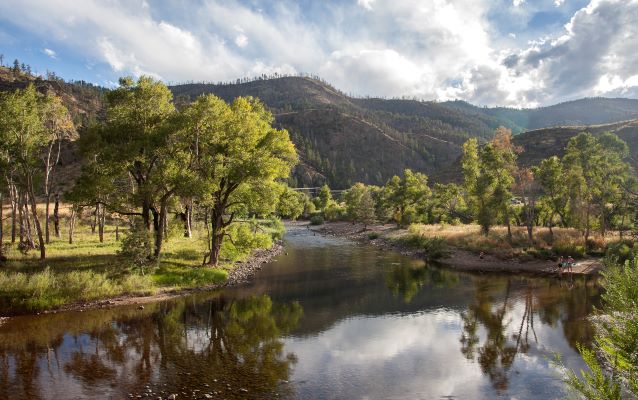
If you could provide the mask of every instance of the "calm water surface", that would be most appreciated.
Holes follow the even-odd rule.
[[[592,332],[585,318],[598,302],[599,290],[592,279],[568,281],[541,278],[467,274],[427,266],[422,262],[364,245],[317,236],[302,228],[291,228],[287,236],[287,252],[263,269],[250,285],[146,305],[144,310],[130,307],[14,318],[0,327],[0,399],[94,399],[155,398],[176,394],[178,399],[206,398],[291,399],[551,399],[565,396],[559,372],[552,362],[557,352],[568,366],[576,368],[583,366],[574,346],[590,341]]]

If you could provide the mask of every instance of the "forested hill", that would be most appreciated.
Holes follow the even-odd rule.
[[[302,162],[295,171],[293,185],[317,185],[327,181],[332,187],[347,187],[358,181],[374,184],[382,184],[390,177],[406,168],[423,171],[432,176],[449,176],[450,168],[454,168],[461,153],[461,144],[470,137],[489,138],[497,126],[506,126],[516,134],[531,129],[554,126],[602,124],[638,118],[638,100],[626,99],[589,98],[537,109],[481,108],[462,101],[440,103],[402,99],[354,98],[348,96],[321,80],[305,77],[279,77],[220,85],[208,84],[185,84],[170,87],[179,102],[187,102],[204,93],[213,93],[229,101],[240,95],[258,96],[274,113],[278,125],[289,130],[299,150]],[[527,154],[538,154],[552,150],[549,146]]]
[[[352,98],[319,79],[304,77],[279,77],[270,79],[242,80],[233,84],[184,84],[171,87],[178,105],[191,101],[203,93],[213,93],[230,102],[238,96],[254,96],[260,98],[275,115],[277,126],[287,128],[299,151],[301,162],[295,170],[291,184],[301,186],[314,186],[325,183],[335,188],[345,188],[358,181],[370,184],[382,184],[394,174],[399,174],[406,168],[424,172],[435,178],[446,179],[457,166],[462,144],[471,136],[487,140],[498,126],[507,126],[517,133],[536,127],[614,122],[638,117],[638,100],[594,98],[575,101],[538,109],[522,110],[503,108],[482,108],[460,101],[443,103],[402,99]],[[102,118],[103,113],[103,95],[106,89],[83,82],[65,82],[51,74],[45,79],[35,77],[24,71],[16,71],[0,67],[0,91],[15,90],[33,82],[40,91],[52,90],[61,97],[70,111],[77,126],[87,125],[89,121]],[[565,142],[561,132],[572,132],[583,128],[559,128],[547,131],[535,131],[518,136],[516,141],[526,141],[526,153],[521,159],[534,159],[554,153],[559,143]],[[63,155],[62,164],[72,172],[76,170],[77,157],[70,143]],[[555,144],[550,139],[553,134],[557,135]]]
[[[485,116],[497,119],[515,132],[558,126],[576,126],[605,124],[638,118],[638,100],[621,98],[586,98],[557,104],[551,106],[532,109],[517,109],[500,107],[490,108],[480,108],[463,101],[444,102],[442,105],[459,109],[477,116]]]

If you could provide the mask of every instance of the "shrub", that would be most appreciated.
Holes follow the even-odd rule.
[[[449,256],[449,251],[447,243],[445,239],[441,237],[428,237],[424,235],[411,233],[400,239],[400,242],[405,246],[412,249],[421,250],[424,252],[428,260],[434,260],[444,258]]]
[[[608,259],[613,260],[620,264],[624,264],[626,260],[631,260],[638,257],[638,247],[632,241],[626,240],[620,242],[612,243],[608,246],[605,254]]]
[[[552,251],[559,256],[570,256],[576,258],[583,258],[586,252],[584,246],[577,245],[573,244],[556,244],[552,247]]]
[[[261,232],[253,232],[248,224],[235,224],[230,227],[227,232],[230,236],[230,239],[223,242],[221,252],[224,257],[231,261],[236,261],[242,259],[256,249],[261,248],[268,248],[272,247],[272,239],[269,234]]]
[[[310,224],[313,225],[323,225],[324,223],[324,219],[322,215],[320,214],[314,214],[310,219]]]
[[[155,286],[153,281],[149,275],[130,274],[125,276],[120,283],[123,294],[143,294],[148,295],[156,293],[157,289]]]
[[[130,230],[122,242],[121,249],[119,253],[121,255],[131,262],[135,266],[141,268],[150,264],[151,263],[152,245],[152,240],[151,233],[146,228],[142,220],[137,218],[133,222]]]
[[[380,236],[378,232],[372,232],[368,234],[368,239],[373,240],[379,238]]]

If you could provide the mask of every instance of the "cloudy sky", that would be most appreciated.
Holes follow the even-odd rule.
[[[356,95],[416,97],[429,100],[463,99],[479,105],[536,106],[589,96],[638,97],[638,0],[375,0],[291,1],[137,0],[3,0],[0,4],[0,49],[6,65],[18,57],[40,73],[50,70],[67,79],[82,79],[103,85],[114,85],[119,76],[149,74],[171,83],[194,80],[223,81],[266,73],[309,73],[319,75],[343,91]]]

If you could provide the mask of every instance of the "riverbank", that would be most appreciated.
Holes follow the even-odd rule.
[[[9,316],[36,314],[45,314],[69,311],[76,311],[81,312],[85,310],[131,305],[138,305],[143,308],[144,304],[159,301],[166,300],[198,292],[212,291],[231,286],[247,283],[252,279],[255,273],[283,251],[283,241],[278,241],[269,249],[257,249],[244,261],[219,268],[227,272],[227,279],[222,283],[190,287],[172,288],[160,288],[153,295],[140,295],[130,294],[90,301],[74,301],[48,310],[32,311],[21,310],[11,313],[6,313],[0,316],[0,325],[4,319]]]
[[[526,258],[514,256],[508,257],[501,254],[497,255],[485,253],[482,259],[479,253],[454,246],[449,246],[449,257],[439,259],[437,263],[455,270],[482,272],[521,273],[519,272],[559,276],[571,274],[576,275],[588,275],[597,274],[603,266],[599,258],[587,258],[577,261],[571,272],[562,272],[558,269],[556,260],[546,259]],[[422,250],[408,248],[401,244],[401,238],[409,234],[406,229],[399,229],[394,225],[373,225],[353,224],[349,222],[331,222],[309,228],[321,234],[344,238],[369,244],[386,249],[397,251],[404,255],[419,258],[426,256]]]

